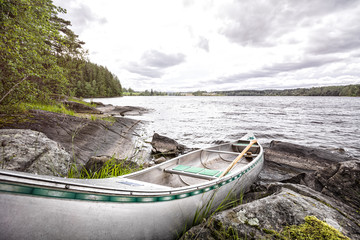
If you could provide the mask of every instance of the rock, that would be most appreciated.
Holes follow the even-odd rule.
[[[43,133],[49,138],[63,146],[68,153],[71,153],[72,161],[75,161],[79,167],[85,165],[91,156],[103,155],[116,156],[120,158],[136,158],[136,154],[134,142],[136,137],[134,133],[141,123],[140,121],[126,118],[115,118],[115,122],[109,122],[98,120],[94,121],[89,119],[72,116],[68,115],[37,110],[32,110],[29,115],[24,116],[23,114],[18,116],[14,115],[11,117],[15,119],[1,126],[1,128],[12,129],[29,129]],[[0,114],[0,118],[5,116]]]
[[[87,106],[87,105],[76,102],[70,101],[63,101],[63,102],[67,108],[72,110],[76,112],[76,113],[80,113],[97,114],[101,114],[103,113],[99,110],[93,107]]]
[[[11,170],[26,172],[45,175],[62,176],[66,176],[71,163],[71,157],[69,153],[64,150],[60,144],[50,139],[43,133],[26,129],[0,129],[1,157],[1,168]]]
[[[332,197],[341,201],[347,204],[355,209],[360,209],[360,160],[351,160],[353,161],[342,162],[336,165],[335,169],[333,168],[323,170],[316,173],[314,178],[321,187],[320,189],[316,189],[328,196]]]
[[[272,182],[273,181],[291,181],[294,183],[298,183],[307,181],[313,182],[313,179],[307,179],[310,175],[310,174],[320,170],[328,169],[336,166],[339,162],[343,162],[353,160],[352,158],[344,154],[335,153],[328,151],[284,142],[278,141],[272,141],[269,147],[264,149],[265,151],[265,166],[263,170],[260,174],[260,180]],[[306,173],[306,176],[300,177],[297,175]]]
[[[97,109],[105,114],[112,115],[131,116],[138,116],[149,111],[148,109],[140,107],[130,106],[118,106],[108,105],[105,105],[97,107]]]
[[[168,160],[164,157],[160,157],[160,158],[154,160],[155,165],[156,164],[159,164],[164,162]]]
[[[145,168],[151,167],[156,165],[154,161],[147,161],[149,162],[145,162],[143,165],[144,169]]]
[[[105,163],[109,161],[113,161],[115,165],[116,164],[121,164],[122,167],[125,167],[133,169],[138,169],[139,167],[140,166],[136,163],[130,160],[124,159],[118,159],[111,156],[104,155],[102,156],[95,156],[91,157],[87,163],[86,162],[85,169],[89,172],[96,172],[100,170],[104,165]]]
[[[160,135],[156,133],[154,133],[151,144],[153,148],[153,152],[156,153],[160,153],[164,155],[172,155],[176,156],[180,153],[183,153],[185,149],[185,146],[177,143],[176,141],[172,139],[165,136]]]
[[[327,223],[352,239],[360,239],[360,227],[357,222],[358,220],[347,214],[344,211],[343,205],[335,200],[324,197],[324,195],[305,186],[294,184],[273,183],[268,185],[265,192],[263,193],[265,197],[256,200],[216,214],[211,217],[208,221],[192,228],[184,235],[182,239],[195,239],[194,236],[198,239],[225,239],[226,234],[232,234],[241,238],[250,239],[271,239],[274,235],[274,231],[279,232],[283,230],[285,226],[303,224],[306,216],[315,216],[319,219]],[[218,238],[213,236],[223,236]]]

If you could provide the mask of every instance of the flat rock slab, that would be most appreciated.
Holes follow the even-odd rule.
[[[13,116],[18,119],[3,125],[2,128],[11,129],[29,129],[43,133],[49,138],[63,146],[67,152],[71,154],[72,161],[74,161],[79,165],[85,165],[88,160],[93,156],[105,155],[114,156],[120,158],[129,158],[134,154],[133,133],[141,122],[136,120],[124,118],[115,118],[115,122],[110,122],[99,120],[93,120],[55,113],[38,110],[32,110],[28,116]]]
[[[43,133],[27,129],[0,129],[1,158],[0,163],[0,167],[4,169],[27,172],[44,175],[66,176],[71,162],[71,156],[60,144],[50,139]]]
[[[104,113],[105,114],[116,116],[116,115],[127,116],[138,116],[143,114],[149,111],[148,109],[140,107],[132,106],[118,106],[108,105],[104,105],[96,108],[98,110]]]

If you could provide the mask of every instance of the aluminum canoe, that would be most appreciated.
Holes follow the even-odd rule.
[[[158,165],[131,174],[113,178],[95,180],[91,179],[70,179],[10,171],[0,169],[0,227],[1,239],[177,239],[184,231],[191,226],[196,215],[216,208],[226,198],[231,195],[238,196],[243,192],[255,181],[263,166],[264,158],[263,147],[258,143],[253,145],[249,150],[252,154],[241,159],[228,174],[220,178],[219,176],[249,143],[255,137],[251,134],[247,134],[238,141],[197,150],[170,160]]]

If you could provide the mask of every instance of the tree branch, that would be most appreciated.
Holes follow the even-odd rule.
[[[28,76],[25,76],[22,80],[15,84],[4,96],[0,99],[0,103],[13,91],[16,87],[28,78]]]

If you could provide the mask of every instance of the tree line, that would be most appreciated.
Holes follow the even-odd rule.
[[[52,94],[62,94],[79,97],[95,97],[120,96],[122,92],[119,79],[104,67],[88,62],[86,58],[88,53],[83,47],[84,43],[78,37],[69,27],[71,23],[59,17],[58,13],[66,13],[65,9],[53,5],[52,0],[0,0],[0,107],[8,106],[12,107],[22,102],[50,102]]]
[[[349,85],[345,86],[333,86],[323,87],[301,88],[296,89],[278,90],[245,90],[223,91],[216,91],[217,95],[232,96],[355,96],[360,96],[360,85]]]

